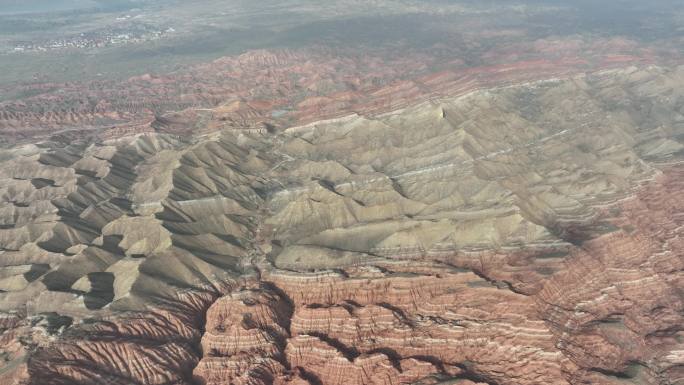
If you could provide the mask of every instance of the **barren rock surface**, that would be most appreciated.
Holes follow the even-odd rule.
[[[0,92],[29,96],[15,100],[0,100],[0,143],[31,142],[55,135],[64,137],[85,136],[102,139],[152,132],[180,135],[211,132],[223,129],[265,131],[356,113],[375,115],[405,107],[431,98],[459,96],[478,89],[623,66],[629,64],[644,65],[668,60],[631,41],[601,39],[584,42],[557,52],[549,52],[549,45],[555,46],[564,42],[519,43],[516,47],[507,46],[494,48],[486,57],[487,66],[466,66],[460,57],[462,53],[457,46],[430,54],[412,49],[400,52],[370,52],[343,54],[321,47],[292,50],[252,50],[237,56],[229,56],[171,73],[135,76],[123,81],[110,80],[36,83],[0,87]],[[517,51],[512,62],[510,57],[510,49]]]
[[[101,140],[50,140],[0,151],[0,384],[165,384],[679,384],[684,376],[683,225],[684,67],[639,66],[473,91],[457,97],[443,97],[377,114],[353,114],[272,132],[228,130],[186,137],[165,133],[147,133]],[[175,119],[156,122],[173,128]]]

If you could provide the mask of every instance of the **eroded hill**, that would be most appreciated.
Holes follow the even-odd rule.
[[[276,132],[226,131],[188,138],[169,134],[145,134],[101,141],[59,139],[0,151],[0,295],[3,363],[0,381],[34,384],[362,384],[404,383],[573,384],[676,384],[684,376],[682,243],[684,116],[684,68],[633,67],[477,91],[462,96],[438,99],[375,116],[351,115]]]

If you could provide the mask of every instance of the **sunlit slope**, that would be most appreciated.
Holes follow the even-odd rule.
[[[1,152],[0,273],[1,305],[7,311],[27,306],[32,311],[59,311],[85,314],[94,309],[136,309],[178,290],[210,286],[250,269],[253,261],[266,258],[279,267],[298,270],[340,267],[384,258],[429,256],[452,252],[576,244],[613,228],[597,219],[596,208],[623,198],[641,181],[657,175],[659,165],[680,160],[684,127],[682,106],[684,69],[628,69],[477,92],[456,99],[431,101],[375,118],[356,116],[291,128],[278,134],[240,134],[226,132],[207,137],[182,139],[164,135],[143,135],[100,143],[42,143]]]

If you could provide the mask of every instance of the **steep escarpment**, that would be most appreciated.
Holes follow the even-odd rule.
[[[464,96],[433,101],[378,116],[351,115],[278,131],[228,131],[191,137],[155,133],[94,142],[89,140],[49,141],[1,151],[0,288],[2,358],[1,380],[19,384],[279,384],[484,383],[488,384],[677,383],[682,375],[682,206],[683,70],[652,67],[623,69],[473,92]]]

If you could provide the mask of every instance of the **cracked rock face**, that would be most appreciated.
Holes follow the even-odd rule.
[[[0,150],[0,384],[161,384],[679,384],[684,376],[684,276],[683,211],[684,68],[635,67],[480,91],[372,116],[351,115],[270,133],[227,131],[185,138],[164,134],[137,135],[102,141],[46,142]]]

